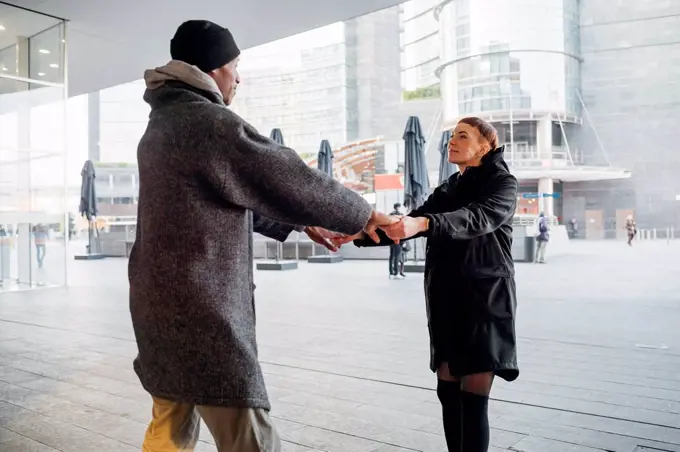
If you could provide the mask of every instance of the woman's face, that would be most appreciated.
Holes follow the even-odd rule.
[[[487,140],[481,136],[477,128],[464,123],[458,123],[453,133],[448,145],[448,158],[449,162],[454,164],[463,165],[479,161],[489,150],[490,146]]]

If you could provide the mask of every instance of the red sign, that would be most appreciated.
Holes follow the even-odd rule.
[[[375,174],[374,185],[376,191],[383,190],[404,190],[404,174]]]

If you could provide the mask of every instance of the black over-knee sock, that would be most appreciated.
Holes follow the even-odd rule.
[[[449,452],[461,452],[462,442],[462,423],[461,400],[461,386],[460,382],[454,382],[443,380],[438,380],[437,390],[437,394],[442,406],[443,420],[445,436]]]
[[[489,397],[474,394],[462,391],[461,394],[463,426],[462,429],[462,450],[465,452],[487,452],[489,447],[490,437],[488,414],[488,403]]]

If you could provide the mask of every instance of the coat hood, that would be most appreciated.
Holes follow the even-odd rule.
[[[505,145],[501,145],[501,146],[490,152],[482,158],[482,165],[488,165],[490,164],[495,165],[499,164],[507,170],[509,171],[509,167],[505,161],[504,158]]]
[[[144,98],[152,107],[156,107],[159,102],[163,100],[163,88],[176,86],[180,84],[188,85],[194,91],[198,91],[210,100],[216,103],[224,104],[223,96],[220,91],[215,81],[208,75],[196,67],[181,61],[175,60],[171,60],[167,65],[152,69],[144,71],[144,80],[147,88]]]

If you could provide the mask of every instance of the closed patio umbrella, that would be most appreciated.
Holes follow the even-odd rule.
[[[418,116],[410,116],[407,122],[403,137],[405,145],[404,195],[404,204],[411,210],[415,209],[422,205],[429,195],[429,178],[424,153],[425,140]],[[414,244],[414,260],[417,261],[417,240]]]
[[[328,140],[322,140],[320,146],[317,159],[317,163],[318,169],[333,178],[333,160],[334,156],[330,144]]]
[[[426,199],[429,194],[429,184],[428,173],[424,153],[424,148],[425,140],[420,123],[419,118],[415,116],[411,116],[408,120],[403,136],[405,148],[404,201],[405,205],[411,209],[419,207]]]
[[[98,215],[95,185],[96,174],[93,162],[87,159],[81,171],[81,193],[79,210],[80,214],[88,220],[88,239],[87,254],[101,253],[101,248],[98,235],[98,230],[96,224],[93,231],[92,224]],[[93,242],[96,249],[93,251]]]
[[[278,128],[273,128],[270,134],[270,139],[283,146],[285,146],[285,144],[283,136],[281,130]]]
[[[439,168],[438,183],[441,184],[447,180],[452,175],[457,171],[456,165],[449,163],[448,158],[448,145],[451,138],[452,134],[450,130],[445,130],[442,134],[438,148],[440,153],[440,163]]]

